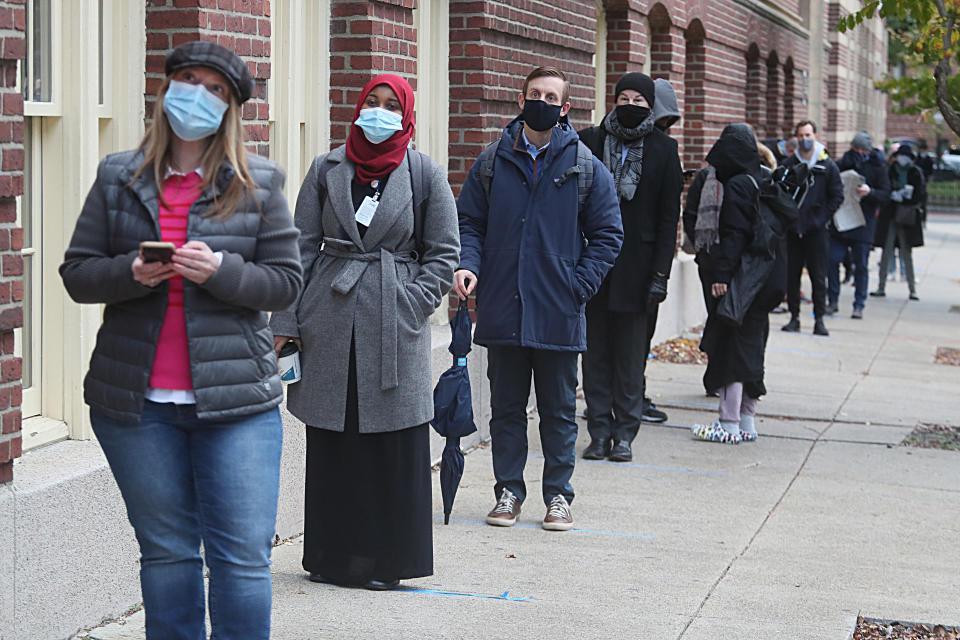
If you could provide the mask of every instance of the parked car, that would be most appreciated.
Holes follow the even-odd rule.
[[[960,177],[960,149],[950,149],[945,151],[940,157],[937,166],[938,170],[952,172],[956,177]]]

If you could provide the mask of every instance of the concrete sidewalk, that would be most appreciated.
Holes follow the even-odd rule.
[[[735,447],[693,441],[687,426],[714,419],[716,400],[703,397],[700,366],[652,362],[648,370],[650,392],[671,417],[669,425],[644,425],[636,441],[633,464],[578,461],[573,509],[577,530],[565,533],[545,532],[538,525],[545,512],[538,495],[541,467],[535,415],[531,418],[527,500],[517,527],[502,530],[481,524],[494,499],[489,448],[470,453],[450,526],[435,525],[435,576],[407,582],[397,592],[377,593],[310,583],[300,567],[300,542],[297,538],[275,549],[274,638],[624,638],[697,640],[782,638],[847,640],[858,615],[960,625],[960,452],[900,447],[899,442],[920,422],[960,425],[960,368],[932,363],[936,346],[960,346],[960,314],[949,310],[960,301],[960,217],[934,216],[928,225],[927,246],[915,252],[921,302],[906,302],[906,283],[888,282],[886,299],[869,298],[864,321],[849,319],[853,288],[844,286],[838,317],[828,320],[829,338],[811,336],[812,318],[802,317],[803,334],[779,332],[784,316],[772,315],[767,362],[768,396],[759,404],[759,441]],[[142,614],[90,633],[101,640],[142,637]],[[435,513],[441,514],[439,484],[435,473]],[[587,444],[584,427],[578,451]]]

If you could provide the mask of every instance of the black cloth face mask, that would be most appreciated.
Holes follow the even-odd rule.
[[[629,104],[616,106],[616,114],[618,122],[626,129],[632,129],[638,126],[647,118],[651,110],[647,107]]]
[[[525,99],[522,115],[522,120],[535,131],[542,132],[550,129],[557,124],[560,117],[561,105],[551,105],[542,100]]]

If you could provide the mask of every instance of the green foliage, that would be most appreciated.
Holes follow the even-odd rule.
[[[843,33],[876,16],[884,20],[890,36],[889,59],[891,66],[898,66],[902,63],[911,77],[894,78],[888,75],[876,83],[877,87],[888,94],[892,100],[902,105],[894,110],[903,113],[927,113],[937,109],[941,110],[949,123],[957,123],[957,113],[960,109],[960,79],[953,72],[952,65],[960,56],[960,0],[866,0],[861,10],[839,18],[837,30]],[[940,78],[947,78],[938,97],[934,71],[940,65]]]

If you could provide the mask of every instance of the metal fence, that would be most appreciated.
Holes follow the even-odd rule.
[[[937,171],[931,178],[927,185],[928,197],[928,205],[942,207],[956,207],[960,208],[960,179],[954,173]]]

